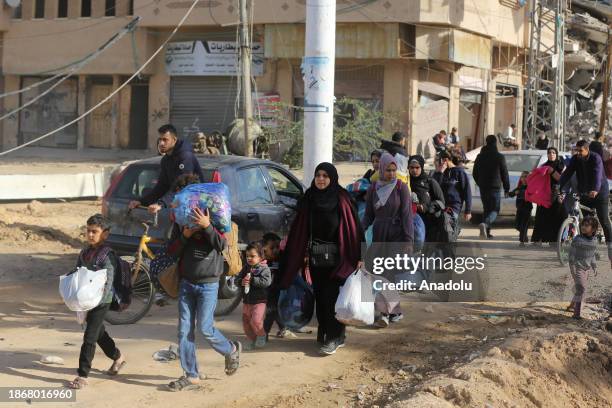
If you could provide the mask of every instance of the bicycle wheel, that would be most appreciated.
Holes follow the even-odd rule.
[[[568,261],[569,253],[569,249],[571,245],[572,240],[576,235],[578,228],[576,221],[573,217],[568,217],[562,224],[559,230],[557,241],[557,252],[559,263],[563,266],[567,265]]]
[[[125,311],[109,311],[106,315],[105,320],[112,325],[132,324],[138,321],[146,315],[150,309],[153,303],[155,293],[155,289],[149,273],[149,263],[144,259],[140,266],[140,269],[132,288],[132,300],[130,305]],[[128,262],[134,267],[134,256],[123,256],[122,259]]]

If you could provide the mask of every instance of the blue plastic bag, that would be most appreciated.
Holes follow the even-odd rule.
[[[299,330],[308,324],[312,318],[314,313],[314,306],[315,302],[313,289],[299,274],[288,289],[280,291],[278,305],[278,312],[280,320],[285,326],[291,330]]]
[[[203,210],[208,208],[210,213],[212,225],[221,232],[226,233],[231,231],[231,214],[230,193],[228,187],[222,183],[203,183],[189,185],[176,194],[172,205],[176,222],[182,226],[188,225],[191,228],[195,226],[192,216],[192,210],[197,207]]]
[[[414,236],[414,244],[415,250],[420,251],[424,244],[426,235],[426,228],[423,220],[419,214],[413,214]]]
[[[365,215],[366,206],[366,202],[364,201],[357,201],[357,205],[358,213],[359,220],[362,220]],[[365,235],[366,243],[368,247],[371,246],[373,238],[373,225],[370,225],[366,231],[365,230]]]

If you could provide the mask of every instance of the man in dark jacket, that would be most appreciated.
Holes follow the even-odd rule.
[[[598,218],[604,232],[607,245],[609,258],[612,264],[612,226],[610,222],[608,210],[609,204],[609,190],[607,178],[604,169],[602,159],[600,155],[592,152],[589,148],[589,142],[585,140],[579,140],[576,145],[576,154],[572,158],[562,174],[560,181],[560,187],[562,191],[566,191],[564,187],[568,184],[575,173],[577,180],[577,188],[580,195],[580,200],[583,205],[596,210]]]
[[[508,196],[510,189],[509,177],[505,157],[498,151],[497,144],[497,139],[495,135],[489,135],[486,139],[486,145],[482,148],[481,152],[476,158],[473,170],[473,177],[480,191],[483,208],[484,221],[480,225],[480,238],[494,238],[491,234],[491,228],[500,210],[501,202],[501,192],[502,186],[506,198]]]
[[[159,136],[158,143],[159,152],[164,155],[161,160],[160,164],[161,168],[157,183],[151,192],[147,194],[138,201],[131,201],[128,208],[132,209],[141,205],[149,207],[149,212],[154,213],[158,212],[162,207],[158,201],[169,191],[176,180],[181,175],[190,173],[199,176],[201,182],[204,180],[203,172],[193,151],[191,144],[181,139],[178,139],[176,128],[171,124],[167,124],[158,129]]]
[[[380,148],[388,152],[393,156],[399,154],[404,156],[408,159],[408,154],[405,147],[406,137],[404,133],[400,131],[393,133],[391,141],[383,140]]]

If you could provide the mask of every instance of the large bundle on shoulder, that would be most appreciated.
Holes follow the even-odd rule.
[[[179,192],[176,195],[172,206],[176,222],[182,226],[195,227],[194,222],[192,217],[194,208],[209,209],[212,224],[216,229],[223,233],[231,232],[232,227],[231,222],[231,214],[230,193],[228,187],[222,183],[203,183],[189,185]]]

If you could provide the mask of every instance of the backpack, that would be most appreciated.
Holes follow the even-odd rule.
[[[110,247],[104,246],[99,251],[96,256],[94,263],[95,268],[100,268],[106,258],[112,254],[115,261],[114,263],[115,269],[113,284],[113,300],[110,309],[113,310],[119,310],[119,304],[130,304],[132,299],[132,276],[131,265],[126,261],[115,255],[113,251]]]
[[[225,234],[227,242],[227,249],[223,251],[223,255],[229,267],[227,274],[229,276],[233,276],[238,274],[242,269],[242,258],[239,250],[238,249],[238,233],[239,235],[238,226],[236,223],[232,222],[231,228],[231,232]]]

